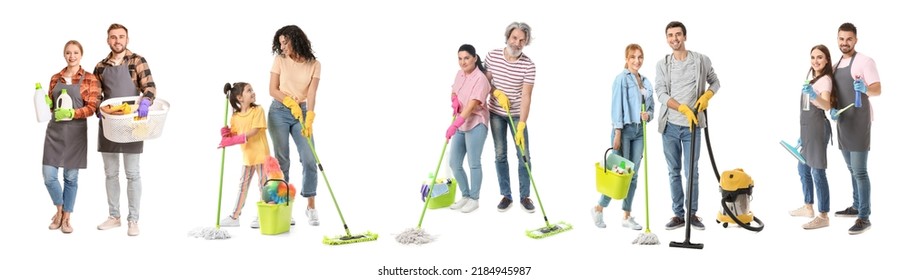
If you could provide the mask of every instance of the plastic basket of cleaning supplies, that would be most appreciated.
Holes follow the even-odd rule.
[[[160,99],[156,99],[149,107],[147,118],[139,118],[137,111],[139,106],[140,96],[134,96],[132,97],[122,97],[106,99],[101,103],[99,107],[110,106],[118,106],[124,103],[130,105],[130,113],[124,114],[111,114],[101,111],[102,118],[101,123],[103,131],[103,136],[110,141],[121,143],[126,143],[137,142],[157,138],[161,136],[170,106],[167,101]]]
[[[429,200],[427,208],[434,209],[447,207],[454,203],[456,195],[457,183],[453,177],[448,179],[437,179],[436,183],[432,187],[432,193],[430,193],[429,186],[424,182],[421,188],[421,196],[424,202],[428,198]]]
[[[608,148],[604,156],[604,162],[598,162],[595,164],[596,172],[596,188],[598,192],[613,199],[624,199],[627,195],[634,172],[634,163],[620,156],[611,148]],[[609,168],[604,168],[603,163],[605,164]]]

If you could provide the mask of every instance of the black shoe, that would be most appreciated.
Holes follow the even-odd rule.
[[[858,213],[857,209],[851,206],[844,210],[835,212],[835,216],[838,217],[857,217]]]
[[[508,210],[511,206],[512,204],[512,200],[507,197],[503,197],[497,207],[499,212],[504,212]]]
[[[695,215],[692,215],[690,218],[691,227],[698,230],[705,230],[705,227],[700,218]]]
[[[535,208],[532,201],[527,197],[523,198],[520,201],[525,211],[529,213],[533,213],[535,210]]]
[[[849,234],[851,235],[855,235],[860,234],[864,232],[869,229],[870,229],[871,225],[870,220],[864,219],[857,219],[855,223],[849,230]]]
[[[672,230],[680,228],[684,226],[686,221],[682,218],[675,216],[670,220],[670,222],[666,224],[666,230]]]

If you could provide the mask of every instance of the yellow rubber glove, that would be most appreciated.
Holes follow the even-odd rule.
[[[287,96],[282,100],[282,104],[286,106],[286,107],[290,109],[292,114],[295,119],[300,119],[304,116],[302,114],[302,110],[300,107],[298,102],[291,97]]]
[[[523,152],[524,148],[524,131],[526,126],[525,122],[522,121],[517,124],[517,132],[515,136],[515,142]]]
[[[308,111],[306,115],[306,118],[303,130],[302,131],[303,136],[304,136],[308,138],[312,136],[312,127],[315,116],[315,115],[314,111]]]
[[[690,131],[693,131],[694,127],[697,125],[698,121],[696,116],[687,105],[681,104],[680,104],[677,110],[681,113],[686,116],[689,122],[689,125]]]
[[[506,112],[510,112],[510,106],[508,97],[506,96],[504,92],[498,89],[497,89],[493,92],[493,96],[497,99],[498,102]]]
[[[128,114],[132,113],[132,108],[130,104],[126,103],[122,103],[119,105],[109,107],[113,115],[121,115]]]
[[[695,106],[698,112],[700,112],[704,111],[708,107],[708,103],[709,101],[713,96],[713,91],[708,89],[708,90],[703,93],[700,98],[696,101]]]

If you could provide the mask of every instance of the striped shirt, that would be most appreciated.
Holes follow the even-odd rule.
[[[492,74],[492,78],[491,83],[494,88],[503,91],[509,99],[510,110],[509,114],[514,115],[520,114],[522,93],[522,85],[533,85],[535,81],[536,68],[534,63],[527,55],[522,53],[517,62],[510,62],[505,59],[504,49],[500,48],[491,51],[487,54],[486,59],[487,71]],[[500,115],[506,115],[505,111],[494,96],[490,94],[489,105],[490,112]]]
[[[83,101],[83,107],[75,108],[73,119],[84,119],[94,114],[99,104],[99,97],[101,90],[99,80],[91,73],[87,73],[80,65],[80,69],[71,77],[71,81],[75,82],[81,79],[82,81],[80,85],[80,94]],[[49,84],[49,90],[48,94],[53,100],[53,88],[59,83],[67,84],[63,76],[67,68],[65,67],[58,73],[53,75]]]
[[[128,61],[128,67],[132,81],[135,83],[138,90],[142,96],[154,101],[156,94],[156,86],[153,79],[147,62],[144,57],[134,53],[129,50],[125,50],[124,59]],[[102,84],[104,83],[102,74],[106,66],[114,66],[114,62],[111,60],[113,55],[112,51],[108,56],[97,64],[94,69],[93,73],[99,80]]]

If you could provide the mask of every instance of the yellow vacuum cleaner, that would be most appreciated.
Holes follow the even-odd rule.
[[[716,222],[721,223],[725,229],[730,223],[734,223],[743,228],[756,232],[760,232],[764,227],[763,223],[756,217],[750,209],[750,204],[754,183],[753,179],[739,167],[735,169],[723,172],[720,180],[721,202],[723,210],[718,213]],[[755,222],[758,226],[751,226]]]

